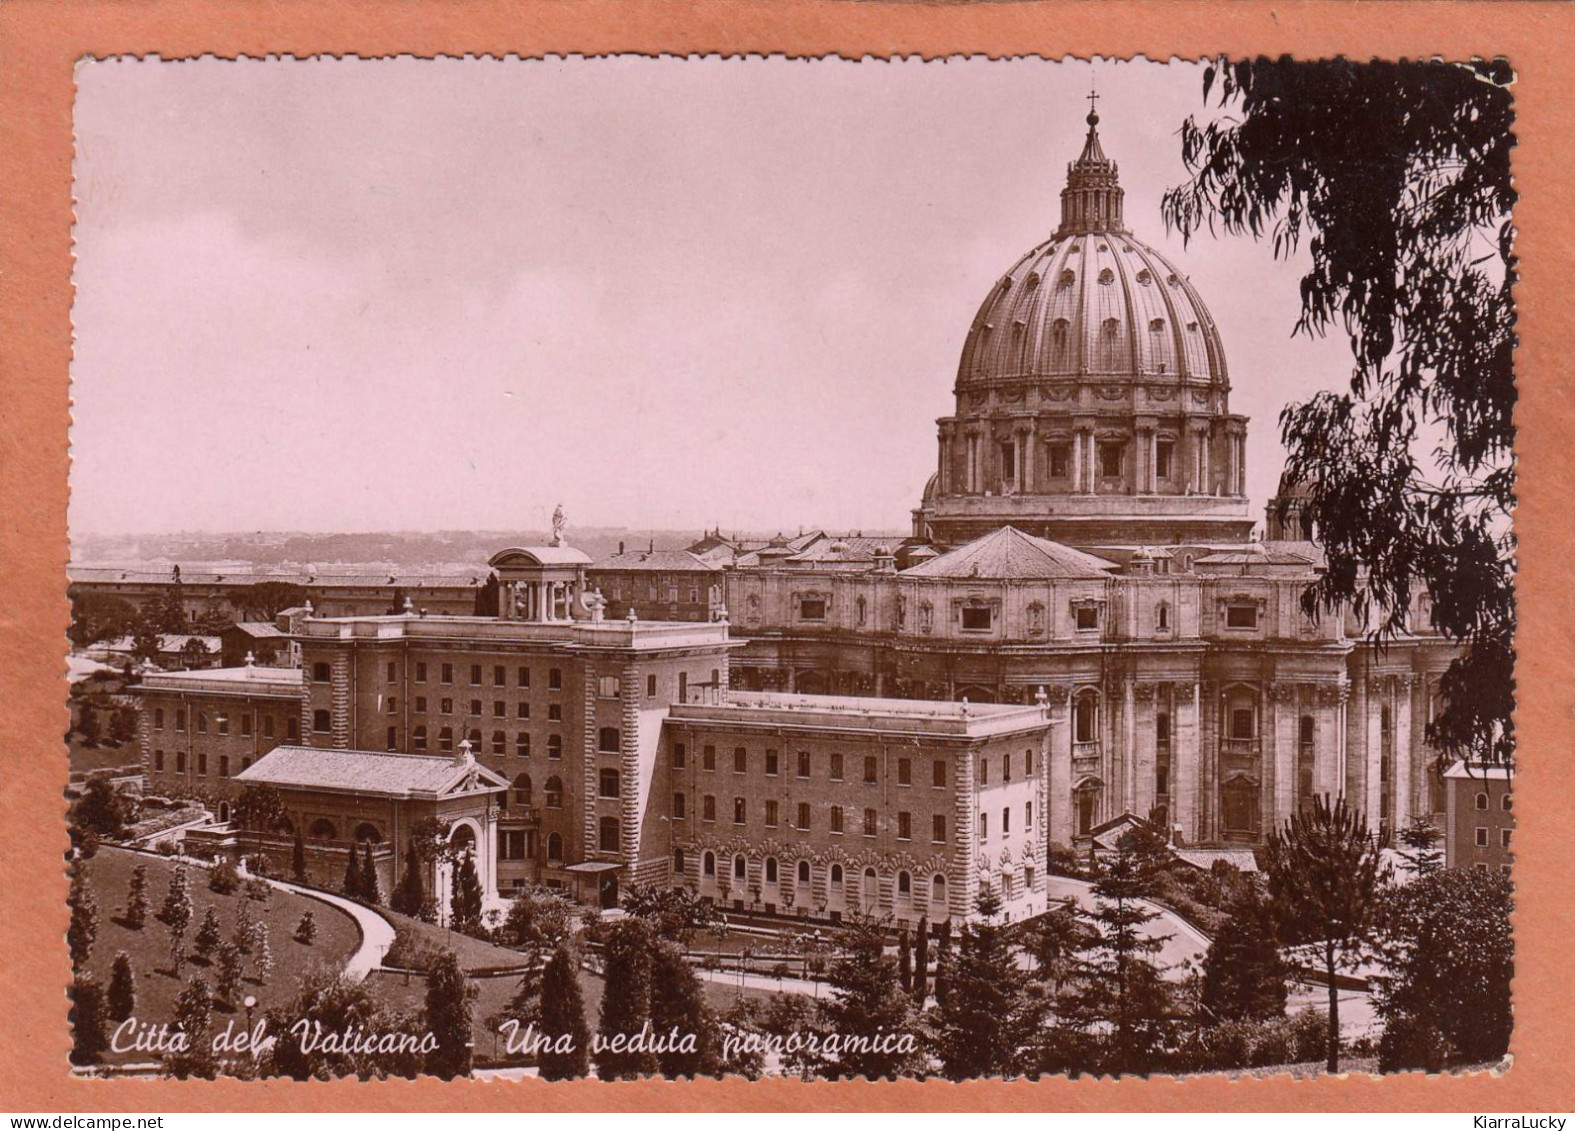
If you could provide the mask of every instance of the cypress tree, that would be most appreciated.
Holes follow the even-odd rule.
[[[107,1011],[110,1018],[117,1022],[124,1021],[133,1014],[135,1006],[135,980],[129,957],[124,951],[118,951],[114,960],[110,982],[107,993]]]
[[[426,902],[421,860],[414,838],[407,845],[404,868],[404,874],[393,896],[393,906],[396,911],[412,917],[419,917]]]
[[[693,1053],[674,1048],[657,1053],[658,1068],[664,1077],[673,1078],[720,1075],[722,1068],[721,1030],[715,1014],[706,1003],[700,979],[674,942],[659,940],[652,958],[651,1021],[653,1032],[658,1038],[693,1035],[696,1044]]]
[[[73,1048],[70,1057],[73,1064],[84,1065],[99,1063],[108,1047],[108,1041],[105,1030],[105,1003],[103,989],[84,971],[76,976],[72,984],[69,1020],[72,1027]]]
[[[913,986],[913,962],[912,951],[908,929],[904,926],[899,934],[898,964],[899,982],[904,993],[911,995]]]
[[[379,881],[373,860],[371,842],[365,842],[360,877],[361,897],[368,903],[376,905],[381,902],[381,894]]]
[[[934,995],[938,1004],[944,1004],[945,996],[947,992],[947,979],[951,953],[951,924],[949,919],[941,921],[937,933],[937,953],[934,977]]]
[[[362,887],[361,872],[359,868],[355,851],[352,845],[348,852],[345,871],[342,882],[343,895],[353,899],[360,899],[362,895]]]
[[[167,896],[157,916],[160,922],[164,923],[169,931],[173,972],[178,979],[184,958],[183,945],[194,911],[190,888],[190,881],[186,866],[180,863],[173,871]]]
[[[74,967],[80,969],[86,965],[97,936],[99,921],[98,908],[82,868],[79,864],[73,877],[69,899],[71,913],[68,930],[68,942]]]
[[[647,924],[640,919],[626,919],[615,925],[609,932],[605,948],[605,987],[599,1029],[605,1043],[595,1058],[599,1077],[605,1079],[627,1079],[656,1073],[658,1068],[654,1053],[643,1049],[617,1049],[609,1046],[620,1035],[625,1043],[641,1032],[650,1019],[653,936]]]
[[[477,932],[481,928],[482,894],[473,853],[467,851],[456,871],[452,901],[452,924],[455,929],[467,934]]]
[[[133,869],[128,891],[128,898],[125,913],[125,925],[130,928],[139,930],[143,927],[148,910],[147,887],[147,865],[138,863]]]
[[[578,964],[569,943],[564,941],[556,947],[543,975],[541,992],[540,1031],[549,1042],[568,1034],[573,1047],[560,1052],[548,1047],[539,1056],[539,1074],[542,1079],[554,1080],[584,1077],[589,1071],[590,1032],[586,1022],[584,1004],[578,977]]]
[[[292,848],[292,876],[296,883],[304,884],[308,882],[306,864],[304,839],[301,833],[296,832]]]
[[[1255,885],[1246,885],[1231,907],[1230,914],[1210,944],[1204,960],[1203,1004],[1221,1020],[1261,1019],[1283,1016],[1286,1002],[1286,968],[1276,940],[1271,906],[1260,895]]]
[[[426,1026],[439,1046],[428,1055],[426,1071],[445,1080],[469,1074],[472,1068],[472,1003],[479,990],[469,980],[453,951],[442,951],[429,969],[426,999]]]
[[[916,1003],[922,1008],[927,998],[929,986],[929,928],[927,916],[921,916],[915,936],[913,974],[913,996]]]

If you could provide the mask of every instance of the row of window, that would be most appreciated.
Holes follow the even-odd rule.
[[[764,751],[761,768],[765,776],[774,777],[784,774],[780,750],[769,748]],[[833,752],[828,755],[828,779],[837,782],[846,780],[846,761],[843,752]],[[794,763],[795,776],[801,780],[811,779],[814,759],[809,751],[797,751]],[[747,748],[740,746],[733,749],[731,762],[733,774],[742,775],[750,772],[750,756]],[[862,783],[877,784],[879,780],[879,757],[867,754],[862,760]],[[911,757],[897,758],[897,785],[908,786],[913,784],[913,765]],[[938,759],[932,762],[932,787],[945,788],[948,784],[948,762]],[[713,745],[704,745],[701,752],[701,770],[712,772],[717,770],[717,748]],[[687,744],[674,743],[669,762],[674,769],[682,769],[687,767]]]
[[[1485,792],[1478,792],[1475,797],[1475,808],[1480,811],[1490,809],[1489,795]],[[1507,812],[1512,810],[1512,794],[1506,793],[1501,798],[1501,809]]]
[[[762,820],[765,828],[778,828],[781,824],[781,806],[777,799],[765,799],[762,804]],[[805,832],[812,830],[812,805],[807,802],[798,802],[793,813],[793,829]],[[844,807],[839,805],[828,806],[828,831],[836,836],[846,833]],[[862,813],[861,835],[872,837],[879,835],[879,811],[873,808],[863,808]],[[899,840],[913,839],[911,812],[899,811],[896,815],[896,835]],[[748,823],[748,799],[735,796],[732,800],[732,824],[742,826]],[[701,820],[709,824],[717,821],[717,799],[715,795],[702,795]],[[937,813],[932,818],[931,841],[937,844],[946,843],[946,817]],[[687,819],[687,794],[675,792],[672,799],[672,819]]]
[[[207,776],[209,764],[207,752],[199,751],[195,754],[195,773],[199,776]],[[186,774],[188,766],[187,752],[176,750],[174,761],[174,773]],[[153,768],[155,773],[163,773],[166,769],[166,754],[164,750],[155,748],[153,759]],[[225,778],[230,777],[230,759],[228,755],[221,754],[217,758],[218,777]],[[249,757],[243,757],[240,761],[239,772],[243,772],[251,766],[253,760]]]
[[[1488,847],[1490,830],[1485,826],[1477,826],[1475,830],[1475,843],[1477,847]],[[1506,849],[1510,847],[1512,828],[1501,828],[1500,833],[1501,847]]]
[[[769,884],[783,883],[783,872],[776,857],[767,857],[762,864],[763,882]],[[947,885],[945,874],[936,873],[930,879],[928,886],[931,901],[945,904]],[[706,879],[718,879],[718,861],[714,852],[706,849],[701,858],[701,876]],[[834,862],[826,866],[826,879],[831,888],[841,888],[847,880],[843,864]],[[734,880],[743,881],[748,879],[748,860],[743,854],[733,856],[728,872]],[[914,888],[912,873],[901,869],[896,876],[896,891],[899,897],[910,897]],[[791,874],[799,885],[810,885],[812,881],[812,866],[809,860],[799,860]],[[681,875],[686,872],[687,857],[683,849],[675,849],[673,865],[675,872]],[[866,868],[861,878],[872,887],[878,883],[878,876],[874,868]]]
[[[491,716],[496,719],[509,718],[507,701],[495,700],[491,702]],[[518,701],[515,706],[515,718],[526,722],[532,718],[531,704],[526,701]],[[455,715],[455,699],[447,697],[438,699],[439,708],[437,713],[441,715]],[[554,702],[547,705],[547,721],[563,721],[562,704]],[[479,699],[471,699],[468,703],[468,717],[481,717],[484,713],[484,702]],[[399,699],[395,696],[387,696],[384,701],[384,714],[397,715],[399,711]],[[413,708],[416,714],[428,714],[429,702],[426,696],[415,696],[413,700]]]
[[[312,678],[314,682],[327,683],[332,680],[332,664],[319,660],[312,665]],[[515,687],[529,689],[532,685],[532,669],[520,664],[515,670]],[[491,682],[494,687],[508,687],[508,667],[500,664],[491,667]],[[439,683],[455,684],[455,665],[450,662],[439,663]],[[473,686],[482,686],[484,682],[485,665],[472,663],[469,667],[469,683]],[[425,660],[414,663],[414,683],[425,683],[429,681],[429,665]],[[562,670],[555,667],[548,670],[548,690],[562,690]],[[399,669],[397,661],[388,661],[386,667],[386,680],[391,683],[399,681]]]
[[[218,712],[211,718],[215,733],[228,736],[231,732],[231,718],[227,712]],[[254,733],[254,718],[252,712],[241,712],[237,717],[239,736],[252,737]],[[272,738],[277,736],[276,716],[262,715],[262,737]],[[173,729],[177,732],[187,732],[187,711],[183,708],[176,708],[173,713]],[[206,711],[197,711],[194,720],[196,733],[209,733],[211,719]],[[287,739],[293,742],[298,739],[299,720],[292,715],[285,718]],[[153,730],[164,730],[166,725],[166,713],[164,707],[155,707],[153,711]]]

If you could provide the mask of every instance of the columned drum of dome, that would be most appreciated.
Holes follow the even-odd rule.
[[[1025,254],[994,286],[972,322],[957,371],[955,413],[939,420],[938,466],[914,515],[915,537],[960,544],[1004,524],[1074,546],[1248,540],[1252,527],[1245,491],[1245,417],[1229,413],[1229,381],[1224,349],[1212,317],[1185,274],[1127,231],[1117,166],[1100,148],[1097,114],[1091,113],[1084,150],[1068,168],[1060,225],[1052,238]]]

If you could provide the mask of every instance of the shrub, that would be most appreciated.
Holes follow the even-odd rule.
[[[241,880],[238,872],[234,864],[227,859],[220,861],[209,870],[208,889],[220,895],[231,895],[241,886]]]
[[[308,909],[302,915],[294,934],[296,941],[304,945],[311,945],[316,937],[317,929],[312,911]]]

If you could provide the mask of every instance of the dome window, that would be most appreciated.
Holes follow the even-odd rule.
[[[1075,274],[1073,270],[1063,270],[1059,278],[1059,286],[1063,288],[1071,287],[1075,281]]]
[[[1027,276],[1026,284],[1029,289],[1037,288],[1041,281],[1041,275],[1036,271]]]
[[[1099,283],[1103,285],[1108,285],[1114,283],[1114,273],[1110,268],[1101,269],[1098,279]]]
[[[1105,319],[1102,325],[1102,332],[1107,339],[1113,339],[1117,336],[1119,329],[1119,320],[1113,317]]]
[[[1165,327],[1164,320],[1160,318],[1155,318],[1150,322],[1149,327],[1150,331],[1159,332],[1163,331]]]
[[[1187,330],[1196,333],[1199,329],[1199,325],[1196,321],[1192,321],[1187,324]]]
[[[1107,252],[1109,249],[1107,244],[1102,243],[1098,245],[1098,252]]]
[[[1180,281],[1174,273],[1172,273],[1167,276],[1167,283],[1173,287],[1180,287]]]
[[[1152,275],[1148,269],[1144,268],[1139,271],[1135,277],[1137,282],[1142,285],[1151,285],[1153,281]]]

